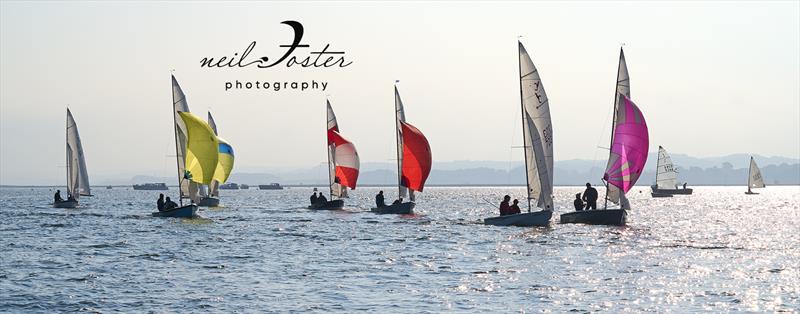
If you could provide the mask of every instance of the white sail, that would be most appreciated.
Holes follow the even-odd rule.
[[[657,188],[662,189],[676,189],[678,184],[677,175],[677,170],[675,169],[670,157],[667,152],[663,147],[659,146],[656,179]]]
[[[409,192],[408,188],[402,184],[402,177],[403,149],[403,138],[402,129],[399,122],[405,122],[405,117],[403,104],[396,86],[395,87],[395,105],[396,119],[397,121],[396,126],[397,146],[398,168],[398,178],[399,194],[399,198],[405,198],[408,196]],[[411,201],[414,201],[413,191],[411,197]]]
[[[87,168],[85,162],[84,154],[81,142],[76,123],[69,109],[67,109],[66,138],[67,182],[67,192],[76,199],[83,195],[91,195],[91,191],[88,176]]]
[[[180,198],[189,198],[199,202],[199,185],[184,178],[185,170],[185,155],[187,136],[187,130],[178,112],[190,112],[186,98],[182,90],[174,76],[172,76],[173,106],[173,110],[175,125],[176,148],[180,193]]]
[[[219,195],[219,187],[220,183],[216,180],[213,180],[209,186],[208,187],[208,194],[213,197],[218,197]],[[214,132],[215,135],[218,135],[218,130],[212,115],[210,111],[209,110],[207,120],[209,125]],[[201,190],[201,196],[206,196],[202,194],[202,188]]]
[[[525,48],[520,41],[518,44],[519,52],[520,82],[523,120],[523,131],[525,143],[525,158],[527,173],[528,198],[536,200],[538,207],[548,210],[553,210],[552,194],[553,190],[553,142],[552,125],[549,107],[549,101],[544,89],[538,72]]]
[[[612,121],[612,125],[616,125],[616,115],[619,97],[615,96],[619,93],[624,95],[629,98],[631,97],[630,84],[629,76],[623,50],[621,47],[618,66],[618,72],[616,86],[616,91],[614,99],[614,117]],[[606,198],[610,201],[616,204],[620,204],[620,190],[615,186],[607,183],[607,191]],[[609,162],[611,159],[611,155],[609,155]]]
[[[748,188],[764,188],[765,186],[760,170],[757,165],[752,155],[750,161],[750,166],[748,184]]]

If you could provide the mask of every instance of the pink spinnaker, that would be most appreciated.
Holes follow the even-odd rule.
[[[618,93],[618,106],[616,114],[615,129],[607,167],[603,178],[610,184],[616,186],[626,193],[631,189],[642,173],[646,163],[649,144],[649,139],[646,121],[640,109],[626,96]]]

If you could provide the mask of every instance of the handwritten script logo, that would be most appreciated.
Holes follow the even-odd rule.
[[[328,51],[330,44],[326,44],[321,50],[308,52],[304,57],[300,57],[293,55],[296,49],[301,48],[309,48],[310,46],[306,44],[301,44],[304,31],[303,25],[299,22],[295,21],[284,21],[280,23],[290,26],[293,30],[294,36],[293,42],[289,45],[278,45],[282,48],[288,48],[284,54],[279,58],[272,61],[269,57],[265,56],[258,58],[249,57],[255,48],[257,43],[253,41],[245,48],[241,54],[235,53],[231,56],[223,56],[218,58],[206,57],[200,61],[201,67],[214,68],[238,67],[242,68],[250,66],[255,66],[259,68],[269,68],[283,63],[287,67],[297,66],[306,67],[347,67],[354,62],[345,60],[345,51]]]

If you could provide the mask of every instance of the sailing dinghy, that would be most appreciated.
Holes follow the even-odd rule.
[[[671,195],[691,195],[694,189],[688,188],[678,189],[677,171],[672,162],[671,158],[665,149],[661,146],[659,146],[656,177],[656,184],[651,186],[652,194],[651,192],[652,197],[671,197]]]
[[[56,208],[76,208],[78,204],[78,200],[80,196],[91,196],[91,191],[88,178],[88,174],[81,142],[76,123],[69,109],[67,109],[66,130],[66,146],[67,178],[67,199],[59,202],[54,202],[53,206]]]
[[[484,219],[484,224],[502,226],[548,226],[553,212],[553,134],[548,100],[538,72],[522,43],[518,41],[520,91],[527,185],[528,212],[489,218]],[[530,200],[536,200],[537,206],[543,210],[531,212],[532,205]]]
[[[757,165],[752,155],[750,161],[750,166],[748,176],[748,190],[744,193],[750,195],[755,195],[760,194],[752,191],[751,188],[764,188],[765,186],[760,170]]]
[[[380,207],[372,208],[371,211],[378,214],[412,214],[415,206],[415,192],[422,192],[426,181],[430,173],[432,162],[431,150],[427,140],[421,131],[406,121],[404,111],[404,107],[395,84],[394,90],[395,102],[395,113],[397,149],[398,183],[398,199],[392,204]],[[403,203],[404,197],[408,197],[410,201]]]
[[[213,131],[219,142],[218,153],[218,164],[215,170],[214,177],[210,185],[208,185],[207,193],[203,194],[206,190],[201,188],[201,199],[198,205],[200,206],[215,207],[219,206],[219,193],[220,185],[226,182],[230,175],[234,164],[234,154],[232,146],[225,140],[218,136],[218,130],[214,119],[209,110],[208,115],[208,125]]]
[[[630,99],[630,89],[628,73],[623,51],[621,47],[614,101],[614,116],[612,122],[611,146],[606,170],[603,179],[606,185],[606,198],[604,208],[599,210],[590,210],[578,211],[562,214],[560,218],[561,223],[576,223],[610,225],[625,225],[627,220],[627,211],[631,207],[625,195],[634,185],[642,173],[646,162],[649,143],[648,129],[642,112]],[[620,209],[608,209],[608,200],[620,205]]]
[[[329,194],[330,198],[328,201],[314,204],[308,206],[309,209],[318,210],[341,210],[344,206],[344,198],[348,197],[347,188],[355,189],[360,167],[360,162],[358,154],[354,145],[340,134],[336,116],[329,101],[326,101],[327,108],[326,131],[327,140],[326,147],[328,158],[327,162],[329,178]]]

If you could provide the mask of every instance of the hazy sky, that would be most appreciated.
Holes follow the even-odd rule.
[[[175,170],[171,107],[170,72],[173,68],[194,113],[203,116],[211,108],[222,136],[235,147],[237,172],[265,168],[312,166],[324,161],[325,96],[329,93],[342,133],[357,145],[362,162],[394,159],[393,81],[398,80],[408,120],[425,133],[432,147],[434,160],[522,160],[522,151],[510,147],[521,143],[517,43],[519,34],[539,70],[551,103],[556,160],[604,158],[607,153],[596,146],[607,146],[619,46],[624,43],[632,83],[632,98],[644,112],[650,129],[651,151],[661,144],[673,152],[701,156],[752,153],[800,158],[800,2],[592,2],[480,3],[250,2],[228,3],[198,2],[103,3],[1,2],[0,7],[0,184],[64,183],[65,109],[68,104],[77,120],[91,176],[138,174],[172,176]],[[253,39],[259,43],[251,56],[278,58],[293,36],[289,27],[278,23],[293,19],[305,25],[303,43],[311,45],[294,53],[300,57],[329,43],[331,51],[345,51],[351,67],[321,69],[293,67],[214,69],[200,68],[200,59],[241,53]],[[238,79],[242,81],[328,81],[327,91],[224,91],[224,82]]]

